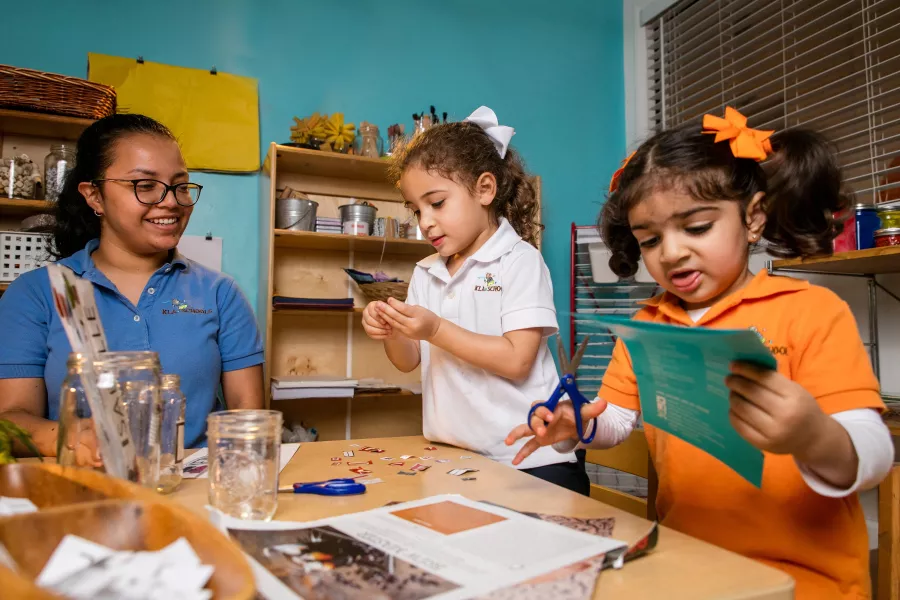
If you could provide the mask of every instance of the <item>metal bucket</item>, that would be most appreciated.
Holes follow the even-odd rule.
[[[348,234],[355,235],[371,235],[374,230],[377,208],[367,203],[363,203],[349,204],[340,206],[339,208],[343,231]]]
[[[316,216],[318,204],[314,201],[306,199],[294,198],[280,198],[276,200],[276,210],[275,227],[278,229],[284,229],[298,231],[315,231]]]

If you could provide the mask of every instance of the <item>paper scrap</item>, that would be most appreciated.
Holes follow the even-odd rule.
[[[342,459],[342,457],[333,457],[332,456],[331,461],[335,462],[337,461],[341,461]]]
[[[474,477],[461,477],[462,481],[474,481],[477,479]]]
[[[428,446],[428,447],[423,448],[428,451],[433,451],[437,450],[437,447],[432,446]]]
[[[183,600],[206,599],[211,598],[211,590],[203,589],[215,570],[212,566],[202,564],[188,542],[183,538],[158,551],[143,552],[115,551],[73,535],[67,535],[61,541],[36,580],[39,586],[74,599],[115,598],[149,600],[168,598]]]
[[[352,451],[347,451],[343,452],[344,457],[354,457],[354,452]]]
[[[184,460],[182,467],[183,478],[187,479],[208,478],[208,448],[202,448],[197,450]],[[280,450],[279,473],[284,469],[296,453],[300,446],[300,443],[282,443]]]
[[[422,455],[421,460],[432,460],[435,458],[431,456],[423,456]]]
[[[332,461],[331,466],[340,466],[343,464],[340,462],[333,462]]]
[[[348,446],[353,447],[359,447],[359,444],[351,444]]]
[[[380,457],[379,460],[386,461],[394,460],[393,457]]]
[[[400,458],[403,460],[408,460],[414,458],[414,456],[412,455],[402,455]]]
[[[374,463],[370,460],[367,461],[363,461],[347,462],[346,464],[349,466],[370,465]]]
[[[453,469],[447,472],[449,475],[458,476],[464,475],[473,472],[477,472],[477,469],[456,468],[458,469]]]
[[[462,455],[464,456],[460,456],[460,460],[469,460],[473,458],[472,456]]]
[[[438,459],[434,462],[439,463],[441,463],[442,464],[451,462],[450,459]]]
[[[391,466],[404,466],[405,464],[405,462],[393,462],[388,464]]]
[[[429,469],[431,467],[428,465],[424,465],[420,463],[416,463],[415,465],[411,467],[412,472],[413,471],[425,471]]]
[[[399,471],[398,472],[399,475],[410,476],[415,476],[416,474],[415,472]]]
[[[375,479],[362,480],[359,482],[365,485],[371,485],[381,483],[384,481],[380,478],[373,478]]]
[[[38,512],[38,507],[26,498],[17,498],[0,496],[0,514],[5,516],[19,514]]]

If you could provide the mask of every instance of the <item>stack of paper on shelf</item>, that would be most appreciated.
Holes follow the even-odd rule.
[[[282,296],[273,296],[273,308],[276,310],[341,310],[352,311],[354,307],[354,302],[353,298],[298,298]]]
[[[344,398],[353,397],[358,384],[357,380],[329,376],[307,375],[305,376],[273,376],[271,388],[273,400],[288,400],[312,398]]]
[[[316,231],[322,233],[336,233],[338,234],[343,233],[341,220],[340,218],[320,217],[316,217]]]

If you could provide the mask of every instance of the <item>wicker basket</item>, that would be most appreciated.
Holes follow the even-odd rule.
[[[112,87],[72,77],[5,65],[0,65],[0,107],[5,108],[30,110],[38,112],[96,119],[115,114],[116,108],[116,92]]]
[[[382,282],[380,283],[357,284],[360,290],[369,302],[378,301],[386,301],[392,297],[401,301],[406,301],[409,283],[405,282]]]

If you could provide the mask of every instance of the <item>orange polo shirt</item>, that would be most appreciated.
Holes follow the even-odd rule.
[[[762,486],[757,489],[711,455],[650,426],[644,427],[659,480],[656,508],[662,524],[783,570],[796,579],[796,598],[815,600],[870,598],[868,543],[863,512],[856,493],[844,498],[825,498],[807,487],[792,456],[765,453]],[[779,372],[804,386],[827,414],[861,408],[883,409],[878,384],[849,306],[831,291],[797,279],[760,273],[743,289],[719,301],[695,324],[673,296],[667,293],[648,301],[634,319],[663,323],[729,329],[749,328],[755,330],[777,358]],[[640,410],[638,388],[629,355],[619,339],[598,395],[607,401],[631,410]]]

